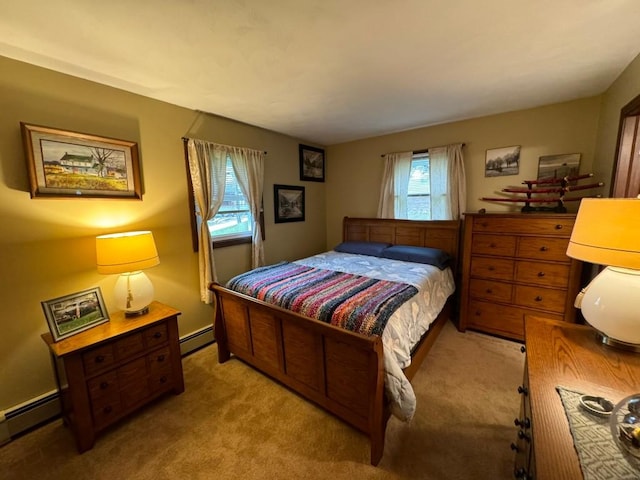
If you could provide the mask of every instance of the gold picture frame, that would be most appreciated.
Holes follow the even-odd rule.
[[[135,142],[29,124],[20,122],[28,169],[31,197],[74,197],[136,199],[142,199],[138,146]]]

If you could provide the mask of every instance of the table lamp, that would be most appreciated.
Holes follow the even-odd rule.
[[[583,261],[606,266],[577,296],[575,306],[581,309],[586,321],[597,330],[599,340],[608,345],[640,352],[640,199],[626,198],[586,198],[581,201],[567,251],[567,256]]]
[[[142,270],[159,264],[159,259],[152,232],[148,231],[137,231],[96,236],[97,271],[102,274],[120,274],[114,288],[114,297],[117,307],[125,312],[125,316],[141,315],[147,313],[154,296],[154,289],[150,280]]]

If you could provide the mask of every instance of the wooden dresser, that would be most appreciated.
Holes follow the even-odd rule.
[[[596,340],[595,330],[588,326],[556,321],[534,316],[527,316],[525,320],[526,352],[526,362],[524,382],[518,389],[522,397],[521,417],[515,420],[518,427],[517,440],[513,447],[516,451],[514,477],[529,480],[581,480],[583,476],[566,414],[556,387],[560,386],[591,395],[604,396],[615,403],[628,395],[640,393],[640,355],[604,346]]]
[[[74,435],[79,452],[83,452],[93,447],[97,433],[157,397],[170,391],[176,394],[184,392],[184,385],[177,324],[177,318],[180,312],[157,301],[150,305],[149,313],[138,317],[125,317],[123,312],[112,314],[109,322],[97,326],[54,343],[50,333],[41,335],[50,350],[60,394],[63,419]]]
[[[522,214],[478,214],[472,213],[465,216],[464,229],[460,315],[459,328],[462,332],[468,328],[522,341],[524,337],[523,315],[528,314],[542,314],[547,317],[570,322],[575,321],[576,310],[572,305],[580,287],[581,263],[566,256],[566,251],[575,219],[575,214],[544,214],[540,213]]]

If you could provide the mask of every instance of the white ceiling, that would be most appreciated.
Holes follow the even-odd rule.
[[[4,3],[0,17],[0,55],[9,57],[189,108],[209,112],[323,145],[327,145],[419,127],[593,96],[604,92],[640,51],[640,0],[107,0],[21,0]]]

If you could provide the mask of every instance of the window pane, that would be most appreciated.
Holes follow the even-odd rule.
[[[427,154],[420,154],[413,157],[411,167],[407,203],[407,210],[408,218],[412,220],[431,220],[430,187],[430,172],[429,159]]]
[[[230,158],[227,158],[226,169],[225,192],[222,204],[218,212],[213,219],[208,222],[209,231],[215,239],[226,238],[231,238],[251,234],[252,230],[252,218],[248,202],[242,192],[234,174]]]

